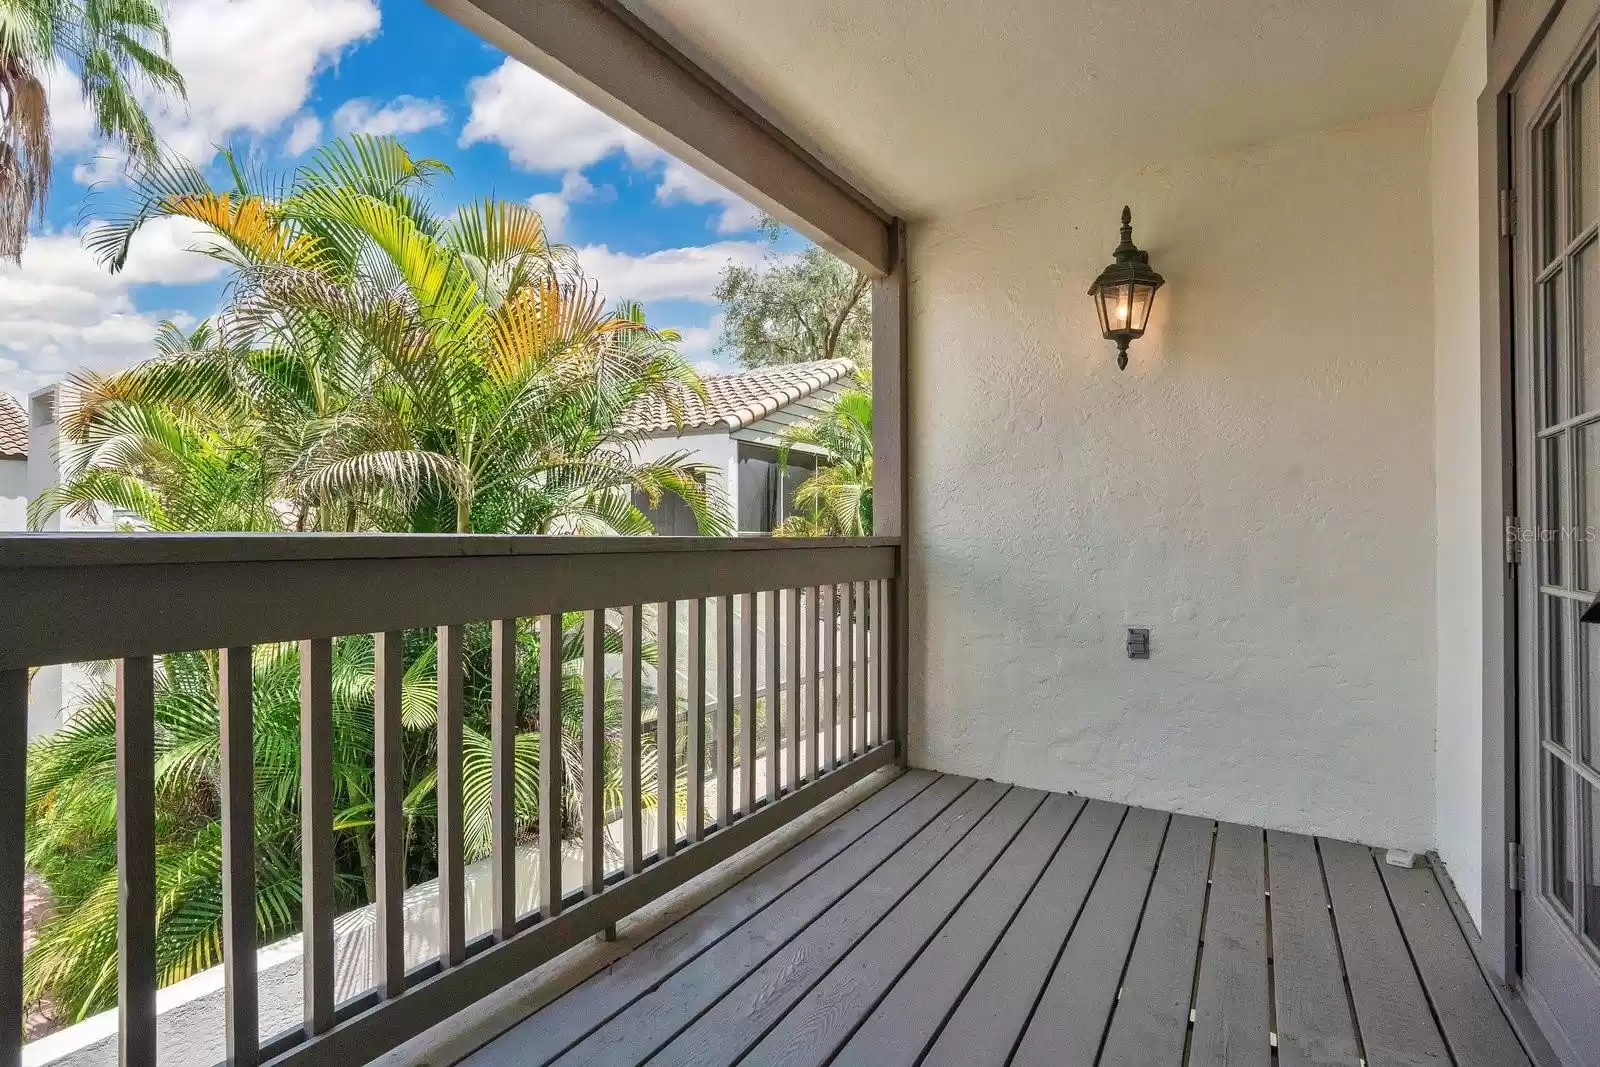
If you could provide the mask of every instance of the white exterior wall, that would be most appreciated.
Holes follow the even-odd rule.
[[[1227,153],[1169,160],[1124,173],[1076,174],[1056,191],[918,225],[911,232],[912,764],[1139,804],[1392,846],[1424,848],[1434,844],[1435,581],[1428,113],[1415,111]],[[1099,334],[1085,289],[1110,257],[1122,204],[1133,205],[1136,239],[1169,282],[1125,372]],[[1153,627],[1151,660],[1126,658],[1125,627]]]
[[[1436,793],[1437,848],[1469,912],[1481,923],[1482,891],[1483,629],[1483,489],[1477,101],[1487,78],[1486,18],[1483,0],[1476,0],[1430,113],[1433,256],[1435,454],[1437,527],[1436,614],[1438,635]]]
[[[677,437],[658,437],[645,439],[635,443],[635,459],[641,462],[653,461],[678,452],[691,452],[691,461],[712,466],[718,471],[730,510],[731,520],[737,528],[737,444],[726,431],[709,431]]]
[[[0,531],[21,531],[27,529],[28,478],[28,460],[19,458],[0,458]]]
[[[30,685],[29,714],[29,740],[53,733],[80,702],[82,691],[95,680],[95,664],[66,664],[41,667],[34,672]],[[37,390],[29,396],[29,457],[26,464],[25,491],[30,500],[59,482],[56,411],[61,402],[59,385]],[[72,532],[113,529],[108,515],[100,524],[58,513],[45,523],[44,530]],[[18,529],[27,529],[25,510],[24,517]]]

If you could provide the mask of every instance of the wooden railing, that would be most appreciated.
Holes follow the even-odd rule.
[[[0,1066],[18,1063],[22,1037],[22,907],[28,670],[61,662],[114,661],[116,696],[119,1036],[122,1064],[157,1063],[155,780],[157,657],[179,651],[214,650],[218,661],[226,1046],[229,1063],[359,1063],[396,1046],[718,863],[896,757],[895,608],[900,552],[894,540],[815,541],[366,536],[0,536]],[[303,1026],[258,1040],[252,677],[252,645],[299,642],[303,988]],[[373,634],[376,938],[375,988],[335,1004],[332,662],[335,638]],[[514,777],[518,620],[535,620],[541,639],[537,724],[542,752],[560,751],[563,616],[583,612],[582,886],[562,885],[562,761],[539,760],[539,909],[517,914]],[[405,877],[401,743],[402,631],[437,628],[438,958],[408,969],[403,953],[401,906]],[[468,624],[490,624],[493,915],[488,933],[468,939],[463,890],[463,635]],[[608,617],[620,628],[621,730],[607,738],[604,639]],[[653,724],[648,720],[641,674],[649,605],[658,664]],[[602,792],[608,745],[622,772],[621,810],[607,810]],[[619,869],[608,871],[605,826],[619,817],[623,831]],[[655,734],[655,795],[646,797],[642,741]],[[653,816],[657,846],[646,853],[642,826]]]

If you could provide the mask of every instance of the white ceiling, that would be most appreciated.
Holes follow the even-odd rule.
[[[646,22],[768,114],[777,124],[893,209],[913,217],[979,206],[1037,188],[1085,161],[1136,164],[1187,152],[1248,143],[1424,105],[1430,100],[1453,48],[1471,0],[625,0]]]

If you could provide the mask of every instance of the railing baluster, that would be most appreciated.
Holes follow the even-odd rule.
[[[4,842],[0,852],[0,1064],[12,1067],[20,1061],[23,1032],[22,958],[23,906],[25,871],[27,714],[30,677],[26,669],[0,670],[0,756],[0,826],[4,826]]]
[[[156,885],[154,751],[154,665],[151,657],[132,657],[118,661],[116,675],[117,850],[119,889],[118,932],[119,1055],[123,1066],[156,1063]]]
[[[334,1024],[334,962],[333,909],[334,850],[333,845],[331,639],[323,638],[300,642],[301,708],[301,807],[303,970],[304,1027],[309,1037],[326,1032]]]
[[[637,874],[642,868],[641,817],[642,798],[641,777],[642,749],[641,743],[642,721],[641,648],[642,624],[642,607],[636,604],[622,607],[622,692],[621,767],[623,783],[623,834],[624,872],[629,875]]]
[[[493,621],[491,641],[491,732],[492,788],[491,803],[492,901],[493,928],[498,939],[507,940],[516,933],[516,780],[515,767],[517,707],[517,622],[514,618]]]
[[[800,783],[800,752],[802,741],[799,712],[801,697],[800,660],[801,629],[800,624],[800,589],[790,589],[784,592],[786,608],[784,633],[786,638],[785,654],[786,696],[786,726],[789,742],[786,764],[789,791],[798,790]]]
[[[463,713],[462,628],[459,624],[438,627],[437,693],[438,697],[437,753],[438,841],[441,958],[446,967],[456,966],[465,960],[465,913],[463,823]]]
[[[817,779],[822,772],[821,753],[819,735],[819,712],[821,677],[820,643],[818,630],[819,622],[820,588],[814,586],[805,591],[804,598],[805,623],[803,627],[806,658],[806,746],[808,755],[807,772],[809,781]]]
[[[766,760],[767,782],[766,797],[769,804],[777,801],[781,790],[781,773],[780,754],[782,735],[782,714],[780,653],[781,627],[779,605],[779,590],[768,590],[764,596],[764,615],[766,626],[764,662],[766,673],[766,712],[767,724],[766,739],[767,745]]]
[[[562,615],[557,614],[540,617],[540,693],[539,716],[540,746],[539,786],[540,852],[540,907],[543,918],[548,919],[560,914],[562,907],[561,849],[562,833],[562,733],[561,700],[563,690],[564,636]]]
[[[839,655],[842,666],[840,689],[842,732],[840,751],[846,761],[856,755],[856,729],[859,719],[859,709],[856,705],[854,680],[857,673],[852,640],[855,605],[854,600],[854,586],[850,583],[844,583],[839,586],[841,601],[840,608]]]
[[[897,606],[894,579],[879,579],[883,624],[879,640],[881,655],[879,678],[883,739],[895,741],[899,747],[898,758],[904,765],[907,739],[899,734],[899,719],[892,698],[895,694],[896,650],[901,639],[896,630],[901,623],[896,614]]]
[[[869,722],[872,732],[872,743],[876,745],[884,742],[882,687],[882,660],[883,608],[881,582],[874,580],[868,583],[870,600],[869,659],[871,674],[869,689]]]
[[[757,595],[748,593],[740,595],[741,637],[740,667],[743,695],[743,713],[739,721],[740,743],[740,810],[743,815],[752,814],[755,806],[755,779],[756,775],[755,728],[759,666],[757,660]]]
[[[868,702],[869,676],[867,658],[868,608],[865,584],[858,582],[854,584],[854,615],[853,630],[855,695],[853,702],[853,715],[854,727],[853,748],[856,755],[866,752],[869,742],[869,724],[870,712]]]
[[[585,613],[583,669],[584,719],[582,746],[584,767],[583,796],[583,831],[586,890],[591,897],[600,895],[604,888],[604,725],[605,610],[592,610]]]
[[[657,652],[657,721],[656,725],[657,799],[657,856],[663,860],[676,852],[677,837],[676,820],[677,678],[677,606],[676,602],[658,603],[656,610]]]
[[[692,842],[701,840],[704,835],[705,743],[706,691],[706,600],[696,597],[687,603],[687,639],[688,645],[687,668],[686,809],[687,838]]]
[[[819,640],[822,650],[822,671],[819,681],[822,698],[823,732],[823,750],[820,768],[824,773],[837,767],[837,726],[836,722],[837,690],[837,638],[836,587],[832,585],[822,586],[822,607],[819,620]]]
[[[381,632],[374,635],[375,671],[375,828],[377,916],[374,976],[385,998],[396,998],[406,991],[406,963],[404,955],[404,911],[406,830],[403,810],[404,774],[402,711],[404,669],[402,632]]]
[[[734,821],[733,766],[734,685],[733,680],[733,620],[734,600],[731,595],[718,598],[718,628],[716,638],[717,712],[714,730],[717,775],[718,825],[726,829]]]
[[[256,944],[256,881],[253,813],[255,798],[253,745],[252,648],[236,647],[219,652],[221,792],[225,1014],[225,1047],[229,1067],[252,1067],[258,1061],[259,1035]]]

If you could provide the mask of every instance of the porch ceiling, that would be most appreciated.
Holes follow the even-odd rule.
[[[1168,0],[1011,0],[1001,5],[941,0],[624,0],[644,21],[763,110],[782,128],[898,212],[914,217],[979,206],[1028,191],[1085,162],[1135,163],[1332,126],[1429,102],[1447,61],[1471,0],[1347,0],[1319,5],[1293,0],[1232,0],[1226,4],[1173,3]]]

